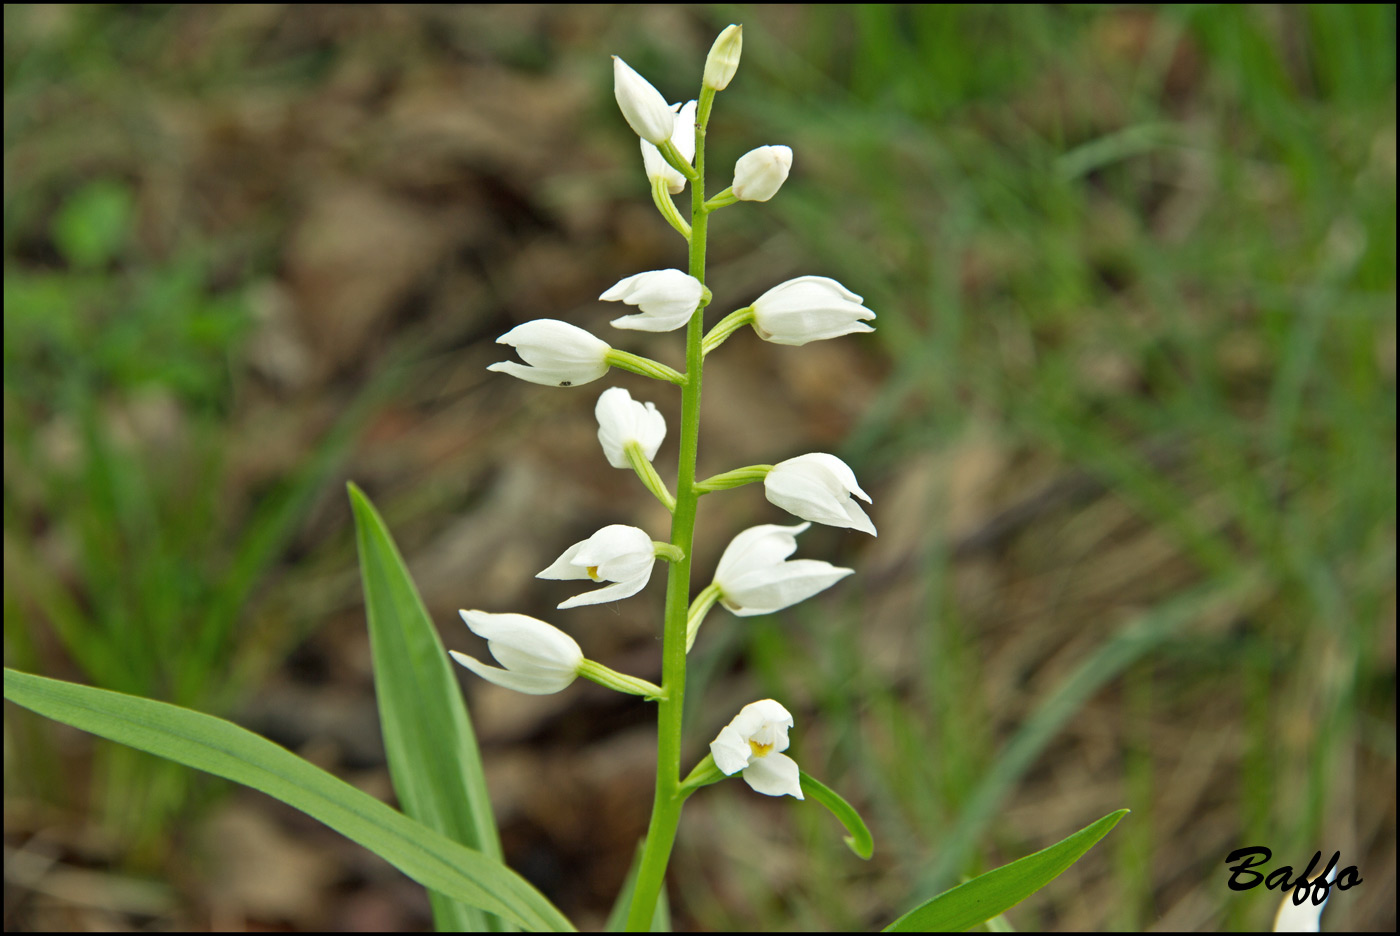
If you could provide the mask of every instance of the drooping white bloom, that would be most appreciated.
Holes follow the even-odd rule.
[[[537,574],[537,578],[564,580],[587,579],[596,582],[608,581],[614,584],[569,598],[557,606],[562,609],[623,599],[638,593],[649,581],[656,560],[654,542],[645,531],[633,526],[614,524],[602,528],[589,538],[571,546],[549,567]]]
[[[723,91],[735,75],[742,51],[742,25],[732,24],[722,31],[715,41],[706,59],[702,82],[704,86]]]
[[[599,425],[598,437],[610,465],[616,468],[626,469],[631,467],[626,455],[626,448],[629,443],[636,442],[647,460],[652,460],[665,436],[666,428],[664,418],[651,402],[642,403],[633,400],[625,388],[613,387],[601,394],[594,409]]]
[[[679,103],[671,105],[671,109],[677,112],[674,117],[674,131],[670,140],[687,162],[693,162],[695,151],[695,125],[697,102],[692,100],[682,107]],[[685,189],[686,178],[667,162],[655,145],[643,139],[640,144],[645,170],[649,180],[661,178],[666,181],[668,190],[672,195],[679,194]]]
[[[788,177],[792,161],[792,149],[784,145],[771,145],[755,148],[739,158],[736,163],[732,188],[734,196],[740,200],[766,202],[779,190]]]
[[[640,307],[641,313],[615,319],[611,323],[615,328],[657,332],[670,331],[686,325],[700,303],[704,288],[697,279],[676,268],[635,274],[620,281],[599,296],[602,301],[620,301]]]
[[[602,377],[609,369],[606,356],[612,347],[585,330],[558,320],[540,319],[518,325],[497,339],[497,343],[514,346],[526,364],[508,361],[491,364],[487,370],[507,373],[532,383],[564,387],[581,385]]]
[[[641,138],[659,146],[674,133],[674,113],[661,94],[654,86],[629,66],[619,57],[614,54],[614,89],[617,102],[627,122]]]
[[[767,291],[753,304],[754,328],[762,339],[779,344],[799,346],[815,340],[827,339],[858,332],[873,332],[873,328],[863,323],[876,318],[875,313],[862,305],[862,297],[850,291],[833,279],[819,276],[803,276],[785,282]]]
[[[793,526],[761,525],[744,530],[732,540],[720,559],[714,580],[720,589],[720,602],[737,617],[771,613],[793,605],[824,590],[854,571],[817,560],[784,560],[796,550],[796,535],[808,529],[810,522]]]
[[[1276,913],[1273,932],[1320,932],[1320,917],[1330,897],[1330,887],[1320,904],[1314,904],[1312,898],[1317,882],[1317,875],[1308,889],[1306,898],[1302,904],[1295,903],[1295,887],[1285,890],[1283,899]],[[1337,876],[1337,870],[1334,866],[1327,878],[1329,884],[1333,883]]]
[[[793,759],[782,753],[789,747],[788,731],[794,724],[791,714],[779,703],[769,698],[745,706],[729,725],[722,729],[710,747],[716,766],[728,777],[742,770],[743,779],[757,792],[771,796],[790,795],[800,800],[804,798],[800,785],[800,769]]]
[[[778,463],[764,478],[766,499],[797,517],[831,526],[849,528],[877,536],[875,525],[851,495],[871,504],[871,499],[860,487],[851,468],[836,456],[824,453],[810,453]]]
[[[479,676],[495,684],[523,693],[541,695],[560,691],[572,683],[584,661],[582,650],[573,639],[548,623],[526,615],[462,610],[460,615],[471,630],[487,640],[491,653],[505,668],[489,666],[466,654],[450,650],[452,658]]]

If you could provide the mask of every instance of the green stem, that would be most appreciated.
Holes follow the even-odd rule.
[[[715,196],[705,203],[705,210],[708,212],[737,203],[740,199],[733,192],[732,187],[726,189]]]
[[[654,202],[658,210],[671,226],[683,237],[689,240],[691,233],[690,225],[681,217],[669,192],[666,181],[658,176],[652,180],[651,190]]]
[[[764,481],[774,466],[765,464],[748,466],[717,474],[697,483],[697,487],[702,494],[739,487],[748,484]]]
[[[754,321],[754,311],[752,305],[735,311],[726,316],[712,328],[702,341],[702,355],[707,356],[721,345],[732,333],[745,325],[750,324]]]
[[[645,487],[673,514],[676,508],[676,500],[666,488],[665,484],[637,442],[633,441],[624,446],[624,452],[629,463]]]
[[[686,650],[687,654],[692,647],[699,629],[709,611],[722,596],[722,592],[718,583],[711,582],[695,599],[688,610],[686,626]]]
[[[664,880],[679,821],[684,796],[680,788],[682,721],[686,675],[686,622],[689,600],[692,545],[699,492],[695,486],[701,393],[703,317],[703,304],[693,315],[686,329],[686,381],[683,385],[679,464],[670,543],[683,551],[684,559],[669,564],[663,644],[662,686],[666,696],[658,704],[658,759],[653,809],[627,920],[628,931],[648,931]],[[689,251],[689,274],[701,282],[705,281],[707,215],[704,209],[704,148],[706,127],[716,91],[702,87],[698,105]]]
[[[625,370],[655,379],[664,380],[680,386],[684,385],[686,379],[684,375],[661,363],[635,354],[617,349],[609,349],[605,354],[605,362],[610,366]]]

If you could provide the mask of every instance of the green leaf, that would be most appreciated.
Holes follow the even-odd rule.
[[[128,186],[114,180],[97,180],[89,183],[68,198],[54,219],[52,232],[57,248],[72,266],[89,269],[104,265],[119,252],[125,243],[130,230],[135,200]]]
[[[571,931],[571,923],[534,887],[500,861],[452,841],[275,744],[228,721],[165,703],[5,669],[4,697],[39,714],[117,742],[258,789],[310,815],[384,858],[412,879],[455,900],[498,915],[530,930]]]
[[[644,841],[638,843],[633,861],[619,893],[610,912],[604,927],[605,932],[624,932],[644,848]],[[671,928],[668,900],[664,886],[659,894],[650,925],[650,932],[669,932]]]
[[[845,827],[850,834],[845,839],[846,843],[856,855],[868,861],[873,853],[873,839],[866,825],[858,813],[840,795],[805,773],[800,772],[800,784],[805,796],[815,800],[829,810]]]
[[[457,842],[499,859],[501,851],[478,747],[461,691],[444,647],[386,525],[367,497],[352,483],[347,486],[356,522],[357,542],[373,658],[377,700],[390,773],[402,808],[408,815]],[[437,929],[442,932],[502,930],[501,922],[430,891]]]
[[[907,913],[885,928],[885,932],[936,932],[963,931],[995,917],[1026,898],[1062,873],[1110,831],[1129,810],[1121,808],[1054,845],[982,875],[943,893]]]

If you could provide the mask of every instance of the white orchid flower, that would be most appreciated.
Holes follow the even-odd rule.
[[[674,129],[674,113],[661,94],[654,86],[629,66],[619,56],[614,55],[614,89],[617,102],[627,122],[641,138],[659,146],[673,135]]]
[[[610,465],[623,469],[632,468],[625,451],[629,444],[636,444],[647,461],[652,461],[665,436],[666,430],[664,417],[655,408],[654,403],[633,401],[628,390],[615,387],[602,392],[595,407],[595,415],[599,424],[598,437]]]
[[[614,524],[602,528],[587,539],[571,546],[549,567],[537,574],[537,578],[564,580],[587,579],[596,582],[608,581],[615,584],[574,596],[559,604],[557,608],[562,609],[623,599],[636,594],[648,583],[657,557],[655,544],[646,532],[634,526]]]
[[[779,190],[788,177],[792,162],[792,149],[784,145],[770,145],[753,149],[738,159],[735,166],[732,193],[738,200],[761,202],[766,202]]]
[[[657,332],[671,331],[686,325],[700,304],[705,288],[697,279],[676,268],[640,273],[623,279],[603,293],[599,298],[604,301],[620,301],[640,308],[642,312],[615,319],[611,323],[615,328]]]
[[[713,44],[706,60],[702,82],[704,86],[717,90],[724,90],[735,75],[740,60],[742,48],[742,25],[732,23],[722,31]]]
[[[790,795],[800,800],[804,798],[800,785],[800,770],[796,762],[783,753],[789,746],[788,731],[794,724],[791,714],[779,703],[769,698],[748,705],[722,730],[710,746],[715,765],[728,777],[742,770],[743,779],[757,792],[771,796]]]
[[[719,601],[736,616],[750,616],[771,613],[793,605],[824,590],[854,571],[817,560],[784,560],[796,550],[796,536],[810,527],[810,522],[791,527],[760,525],[743,531],[732,540],[720,559],[714,579],[719,589]]]
[[[693,162],[695,151],[695,128],[697,101],[691,100],[683,106],[678,103],[670,106],[674,113],[674,130],[670,138],[676,149],[688,163]],[[640,145],[648,180],[664,179],[670,194],[675,195],[683,192],[687,181],[682,174],[668,163],[654,144],[642,138]]]
[[[448,651],[455,660],[479,676],[495,684],[523,693],[539,695],[557,693],[572,684],[585,660],[581,648],[571,637],[546,622],[521,614],[461,610],[460,615],[471,631],[487,640],[491,653],[505,668],[489,666],[468,655],[455,651]]]
[[[754,329],[764,340],[780,344],[798,346],[814,341],[875,330],[863,322],[876,318],[875,313],[862,305],[862,297],[850,291],[833,279],[819,276],[803,276],[785,282],[765,292],[752,306]]]
[[[612,349],[608,344],[585,330],[558,320],[540,319],[518,325],[497,339],[497,343],[513,346],[526,364],[515,362],[499,362],[489,366],[487,370],[506,373],[529,382],[551,386],[576,386],[601,378],[609,370],[607,355]]]
[[[851,468],[836,456],[824,453],[810,453],[778,463],[764,478],[765,492],[769,501],[792,514],[807,520],[835,527],[851,528],[875,536],[877,532],[873,522],[851,495],[870,503],[871,499],[860,487]]]

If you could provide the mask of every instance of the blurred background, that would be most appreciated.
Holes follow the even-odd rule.
[[[591,410],[600,391],[621,384],[678,423],[679,394],[624,372],[578,390],[553,391],[485,372],[510,353],[493,340],[523,320],[557,317],[677,366],[678,336],[612,332],[599,293],[624,275],[684,264],[683,245],[651,207],[637,143],[614,104],[609,53],[621,54],[672,101],[693,97],[709,42],[730,21],[745,24],[744,60],[710,123],[711,192],[748,148],[782,142],[795,150],[792,178],[769,204],[730,207],[712,219],[709,276],[716,318],[795,274],[833,275],[878,313],[876,334],[786,349],[738,333],[707,366],[699,473],[827,450],[848,460],[873,498],[879,538],[813,527],[800,552],[858,570],[821,597],[768,619],[713,614],[693,657],[687,761],[749,700],[775,696],[794,712],[793,754],[863,811],[878,844],[873,862],[857,861],[824,810],[721,783],[689,801],[672,867],[670,895],[678,929],[875,928],[951,883],[1038,849],[1123,805],[1134,813],[1067,875],[1007,915],[1017,929],[1267,929],[1280,895],[1226,889],[1228,851],[1265,844],[1276,867],[1339,851],[1366,883],[1331,899],[1324,929],[1395,929],[1395,13],[1392,6],[1030,7],[936,6],[8,6],[4,14],[4,611],[7,666],[180,703],[237,720],[384,799],[393,798],[382,756],[345,481],[357,481],[385,513],[449,648],[480,651],[455,609],[528,612],[566,627],[595,659],[655,680],[661,575],[635,600],[566,613],[552,608],[575,590],[531,576],[604,523],[637,523],[664,539],[665,512],[600,454]],[[424,892],[377,858],[272,799],[101,742],[5,706],[5,924],[7,929],[417,929],[431,924]],[[649,816],[655,738],[651,708],[591,685],[531,698],[465,679],[509,860],[584,928],[601,925]],[[788,519],[751,487],[701,503],[696,587],[739,528]],[[673,438],[657,461],[673,477]]]

